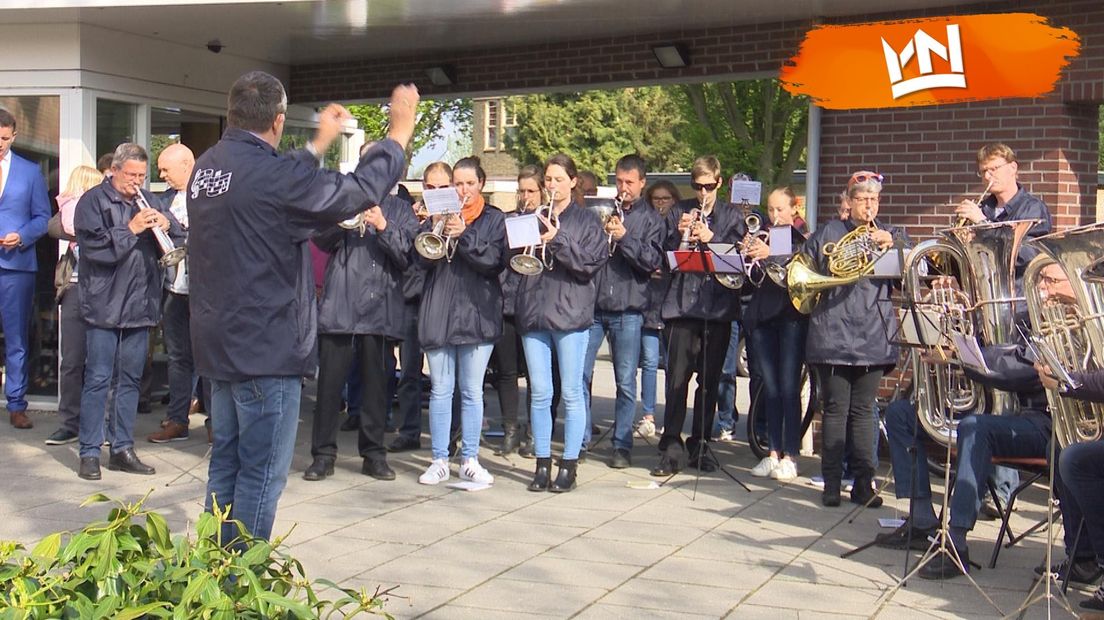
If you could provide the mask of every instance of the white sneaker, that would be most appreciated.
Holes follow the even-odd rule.
[[[729,442],[734,440],[733,432],[727,429],[723,429],[720,433],[718,437],[718,441]]]
[[[654,437],[656,433],[656,427],[653,419],[647,418],[642,418],[637,425],[636,432],[642,437]]]
[[[418,479],[419,483],[427,485],[434,485],[448,480],[450,476],[449,464],[446,459],[438,459],[433,461],[424,473]]]
[[[460,468],[460,479],[467,481],[471,481],[479,484],[492,485],[494,482],[494,477],[484,468],[483,468],[475,457],[464,460]]]
[[[779,462],[777,467],[770,473],[770,478],[781,481],[789,481],[795,479],[798,475],[796,464],[792,459],[782,459]]]
[[[755,477],[769,477],[779,466],[779,458],[768,455],[761,460],[760,463],[751,469],[751,475]]]

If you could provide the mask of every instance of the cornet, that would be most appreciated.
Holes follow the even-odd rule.
[[[431,231],[421,232],[415,237],[414,246],[417,252],[425,259],[433,261],[444,258],[450,263],[455,253],[457,241],[451,237],[442,235],[448,218],[458,216],[458,214],[448,213],[443,215],[435,222]],[[468,201],[465,197],[461,203],[461,208]]]
[[[963,217],[959,217],[955,216],[952,220],[952,228],[960,228],[971,225],[974,223]],[[974,202],[975,204],[980,205],[989,193],[994,181],[992,178],[983,191]]]
[[[164,268],[175,266],[185,258],[186,252],[186,247],[176,247],[174,243],[167,233],[158,226],[154,226],[149,229],[153,234],[162,253],[162,256],[159,261],[160,266]],[[140,209],[152,209],[139,186],[135,186],[136,193],[135,199]]]
[[[613,205],[614,209],[612,216],[617,218],[619,222],[624,223],[625,217],[623,206],[625,199],[625,193],[620,193],[615,197]],[[613,234],[608,232],[608,245],[609,255],[612,256],[616,247],[617,243],[613,238]],[[607,223],[609,218],[606,218]]]
[[[530,276],[537,275],[546,269],[551,270],[553,266],[553,259],[547,252],[547,244],[542,242],[539,246],[529,246],[521,253],[510,258],[509,265],[513,270],[523,275]],[[539,205],[534,212],[539,216],[545,209],[547,213],[546,217],[553,226],[558,227],[559,219],[554,210],[555,191],[551,189],[547,205]]]
[[[761,285],[765,273],[767,273],[767,269],[759,264],[758,258],[748,263],[746,259],[752,241],[757,239],[765,244],[769,244],[770,236],[769,232],[762,228],[762,219],[756,212],[749,212],[745,217],[745,224],[747,228],[747,233],[741,245],[741,253],[745,259],[745,269],[748,279],[753,285],[757,286]],[[760,267],[760,275],[757,281],[752,274],[753,270],[756,266]]]
[[[347,230],[358,230],[361,237],[362,237],[366,234],[367,226],[365,218],[365,212],[360,212],[356,216],[347,219],[339,223],[340,227]]]

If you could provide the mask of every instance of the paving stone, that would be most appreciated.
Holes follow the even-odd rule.
[[[541,583],[500,578],[480,586],[451,601],[453,605],[493,609],[522,613],[533,610],[563,618],[569,617],[607,593],[605,589],[579,585],[567,588],[559,584]]]
[[[589,586],[606,589],[611,589],[618,586],[641,571],[640,566],[608,563],[591,560],[573,560],[548,556],[541,556],[529,560],[516,566],[503,574],[503,578],[543,583],[562,584],[566,586],[573,586],[580,582],[580,575],[585,575],[585,583]]]
[[[648,566],[676,551],[679,547],[655,543],[644,543],[585,538],[576,538],[555,547],[546,552],[545,556],[579,560],[596,559],[600,558],[609,562],[642,566]]]
[[[654,609],[643,609],[639,607],[598,603],[587,608],[574,618],[582,620],[669,620],[703,618],[716,618],[712,615],[706,615],[692,614],[685,611],[669,611]]]
[[[741,590],[729,587],[719,588],[693,584],[693,575],[687,575],[688,584],[669,581],[660,581],[639,577],[617,588],[601,599],[602,603],[637,607],[646,610],[661,610],[680,613],[701,614],[719,617],[725,614],[739,602],[750,590]]]
[[[751,605],[758,605],[810,611],[822,611],[829,605],[834,612],[869,616],[877,610],[879,598],[881,594],[880,590],[792,582],[792,581],[773,580],[755,592],[744,602]]]

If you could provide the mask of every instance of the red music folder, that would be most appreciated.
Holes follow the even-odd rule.
[[[683,272],[703,273],[707,271],[706,256],[709,253],[704,253],[699,250],[675,250],[667,253],[669,267],[672,271]]]

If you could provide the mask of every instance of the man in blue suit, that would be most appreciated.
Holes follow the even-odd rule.
[[[10,112],[0,109],[0,322],[4,333],[7,376],[4,385],[11,425],[19,429],[29,429],[34,425],[26,414],[27,368],[27,345],[37,262],[33,244],[46,233],[50,210],[46,185],[38,165],[12,153],[11,146],[17,134],[16,120]]]

